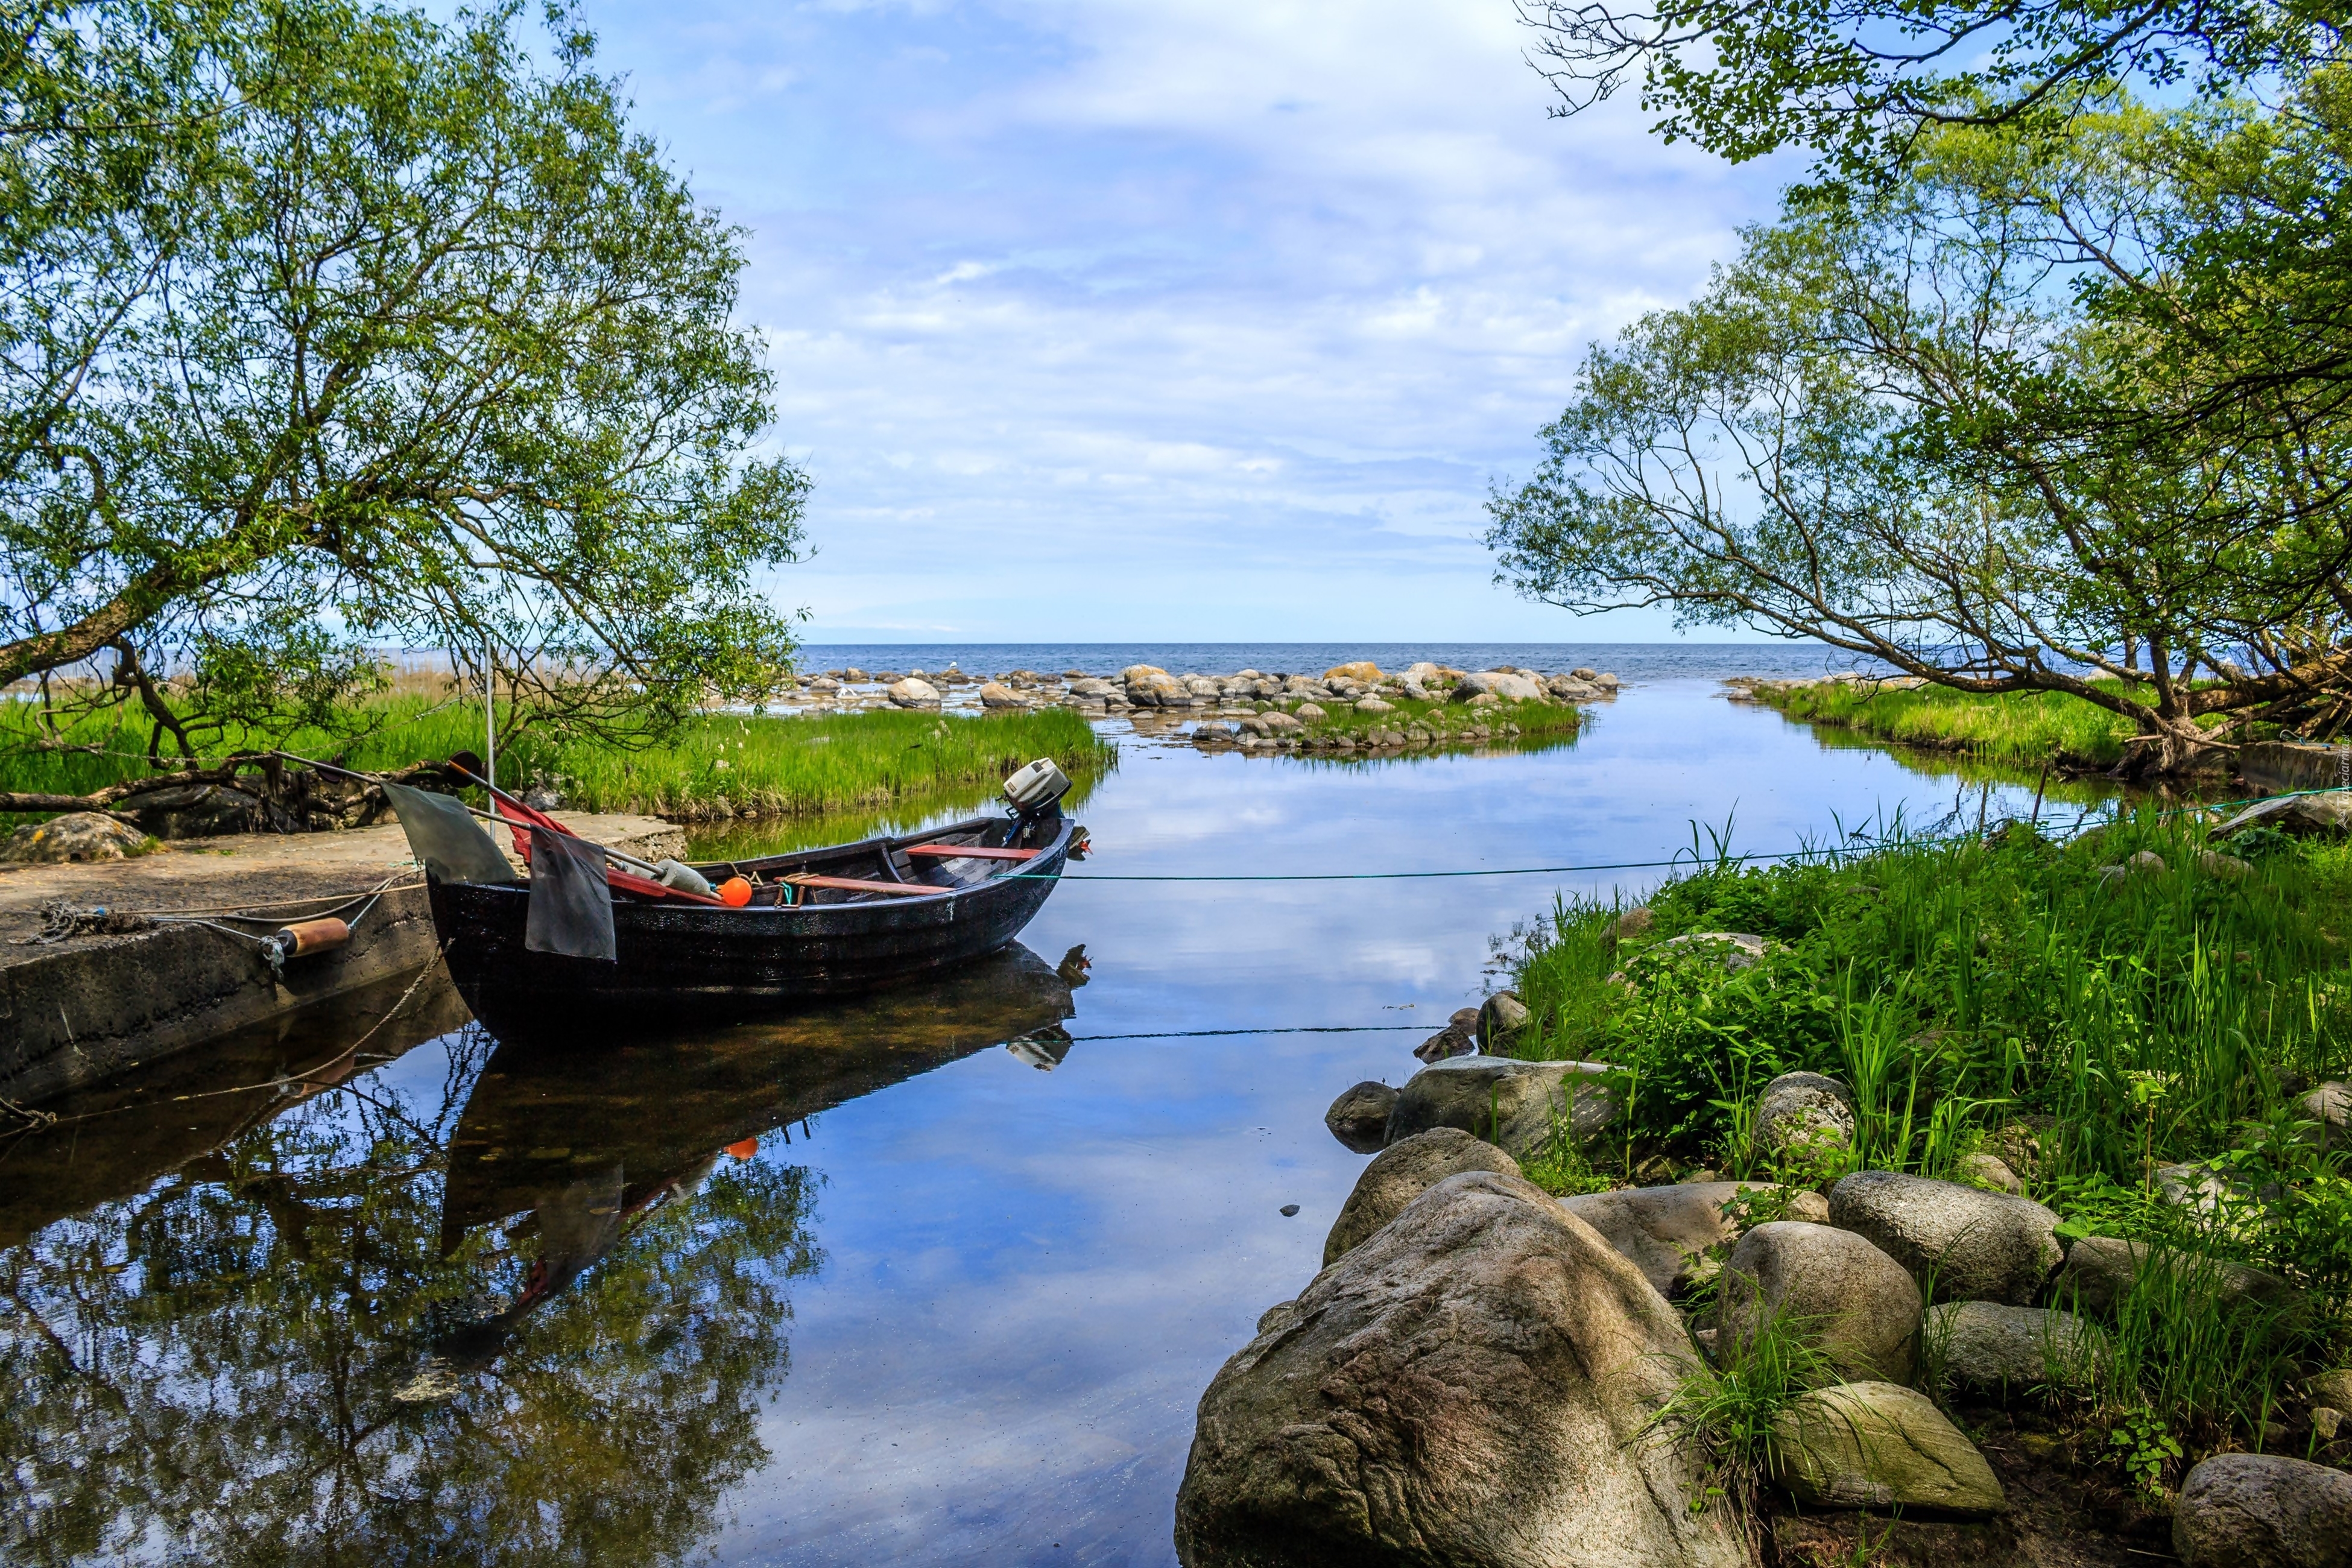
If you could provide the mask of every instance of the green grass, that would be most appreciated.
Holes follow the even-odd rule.
[[[1395,710],[1385,714],[1366,714],[1345,703],[1313,704],[1324,710],[1324,717],[1303,721],[1302,741],[1348,739],[1361,743],[1373,732],[1382,731],[1410,732],[1417,727],[1429,736],[1428,744],[1490,743],[1496,738],[1554,741],[1576,736],[1585,719],[1574,706],[1548,702],[1505,703],[1489,709],[1437,701],[1420,701],[1383,695]],[[1516,726],[1516,736],[1507,734],[1503,726]],[[1484,728],[1484,741],[1471,732]]]
[[[1708,863],[1657,890],[1647,932],[1616,936],[1610,906],[1564,900],[1526,940],[1516,962],[1516,988],[1535,1013],[1519,1054],[1612,1062],[1629,1107],[1624,1170],[1654,1154],[1818,1186],[1863,1166],[1946,1175],[1963,1154],[2035,1145],[2019,1173],[2077,1233],[2150,1237],[2188,1255],[2232,1258],[2282,1274],[2303,1289],[2315,1314],[2286,1334],[2194,1303],[2195,1289],[2150,1282],[2144,1303],[2122,1310],[2115,1369],[2092,1404],[2108,1420],[2133,1410],[2200,1443],[2250,1443],[2317,1356],[2343,1353],[2352,1296],[2352,1177],[2294,1123],[2292,1100],[2307,1085],[2352,1069],[2352,847],[2273,839],[2245,847],[2253,870],[2234,879],[2201,862],[2202,826],[2146,811],[2067,846],[2015,825],[1981,842],[1903,843],[1829,862],[1762,868]],[[1835,1074],[1857,1092],[1857,1146],[1776,1163],[1748,1142],[1748,1110],[1769,1079],[1799,1068]],[[2151,1189],[2156,1167],[2201,1158],[2262,1198],[2258,1214],[2200,1215],[2158,1202]],[[1776,946],[1744,973],[1656,951],[1664,938],[1707,930],[1758,932]],[[2111,881],[2099,871],[2147,848],[2171,868]]]
[[[2125,742],[2136,730],[2126,719],[2063,692],[2035,692],[1985,696],[1931,687],[1903,689],[1848,682],[1824,682],[1781,688],[1759,686],[1757,697],[1791,718],[1854,731],[1907,744],[1962,752],[1979,759],[2037,771],[2045,763],[2074,771],[2107,770],[2122,759]]]
[[[638,811],[702,821],[736,816],[794,817],[905,806],[919,815],[948,795],[982,786],[984,795],[1010,771],[1039,756],[1052,757],[1081,784],[1097,778],[1114,765],[1117,752],[1073,711],[1047,710],[972,718],[897,710],[790,718],[712,714],[695,719],[666,744],[637,749],[527,733],[502,742],[498,766],[501,784],[550,783],[572,808],[589,811]],[[100,747],[100,753],[40,750],[29,704],[0,706],[0,790],[80,794],[145,773],[146,727],[115,712],[85,721],[62,738],[70,743]],[[353,739],[310,731],[295,736],[285,749],[372,772],[483,747],[480,709],[404,695],[370,706],[365,732]]]

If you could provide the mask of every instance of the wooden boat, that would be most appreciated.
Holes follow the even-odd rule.
[[[739,877],[752,884],[752,900],[743,908],[675,894],[639,879],[613,873],[612,910],[616,959],[611,962],[528,950],[525,942],[529,885],[430,881],[431,908],[451,975],[465,1000],[494,1031],[528,1026],[551,1014],[678,1017],[745,1013],[805,999],[860,993],[921,977],[993,952],[1015,939],[1048,897],[1074,851],[1083,854],[1084,831],[1050,806],[1024,815],[971,818],[921,833],[693,868],[714,883]]]

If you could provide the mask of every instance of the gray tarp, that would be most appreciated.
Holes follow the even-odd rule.
[[[531,875],[524,944],[527,950],[611,962],[617,958],[610,889],[602,849],[575,837],[534,826],[531,832]]]
[[[479,827],[462,803],[454,798],[386,782],[383,787],[398,816],[413,853],[434,878],[445,882],[512,884],[519,878],[489,836]]]

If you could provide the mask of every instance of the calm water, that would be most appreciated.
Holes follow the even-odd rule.
[[[1566,893],[1637,892],[1663,873],[1637,869],[1398,882],[1066,882],[1013,951],[961,983],[769,1024],[668,1040],[582,1039],[566,1051],[499,1047],[443,994],[418,993],[331,1087],[300,1100],[212,1091],[335,1054],[402,994],[386,986],[341,1031],[247,1041],[233,1060],[66,1108],[85,1117],[0,1152],[0,1352],[7,1382],[0,1550],[20,1562],[991,1563],[1164,1564],[1195,1400],[1265,1308],[1300,1289],[1360,1164],[1322,1129],[1325,1105],[1354,1080],[1409,1077],[1412,1046],[1480,993],[1493,942]],[[1728,822],[1737,849],[1784,850],[1898,809],[1916,825],[2025,809],[2032,788],[1968,784],[1722,701],[1710,683],[1650,674],[1570,748],[1351,765],[1198,753],[1186,745],[1135,740],[1083,813],[1097,851],[1080,873],[1470,869],[1664,859]],[[1184,1034],[1340,1026],[1369,1033]]]

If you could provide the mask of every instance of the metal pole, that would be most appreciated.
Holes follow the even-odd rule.
[[[485,762],[486,781],[495,792],[496,785],[495,658],[494,645],[489,636],[486,633],[484,645],[486,744]],[[489,815],[494,821],[498,817],[497,798],[494,792],[489,798]]]

